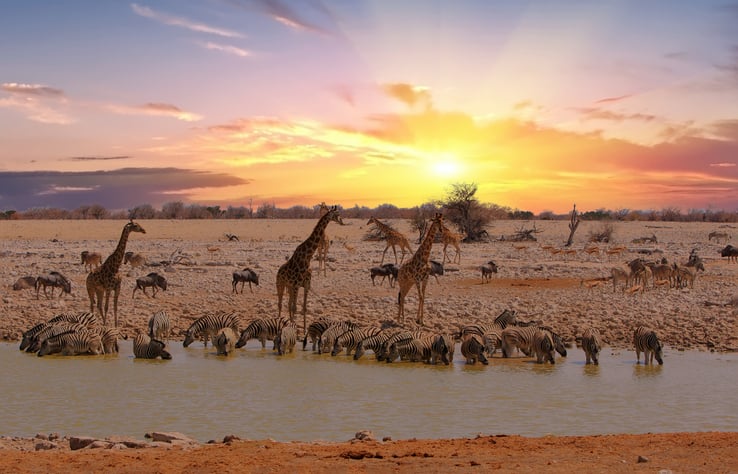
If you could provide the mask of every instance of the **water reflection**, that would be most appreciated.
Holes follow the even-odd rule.
[[[213,349],[171,343],[172,361],[133,359],[130,341],[123,341],[118,357],[38,357],[20,352],[15,344],[0,344],[0,397],[5,403],[0,435],[31,436],[41,431],[97,436],[120,434],[139,437],[151,430],[181,431],[204,441],[233,433],[243,438],[290,440],[347,440],[358,430],[372,429],[377,437],[408,438],[468,437],[478,433],[521,434],[527,436],[720,430],[733,431],[738,424],[738,397],[734,397],[733,379],[738,355],[679,352],[670,353],[663,366],[636,365],[634,351],[602,354],[599,366],[584,364],[584,352],[574,349],[554,365],[538,365],[527,359],[490,359],[490,365],[467,366],[459,355],[451,366],[427,366],[400,362],[379,364],[369,356],[357,361],[343,355],[333,357],[300,350],[281,358],[255,341],[228,357],[217,356]],[[596,418],[596,423],[581,422]]]

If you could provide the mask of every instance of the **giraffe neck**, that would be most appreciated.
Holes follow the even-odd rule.
[[[290,259],[303,265],[308,265],[318,247],[321,243],[324,237],[326,228],[331,219],[332,214],[329,212],[321,217],[309,237],[304,242],[299,245]]]
[[[413,257],[412,261],[416,265],[426,265],[430,256],[432,246],[435,236],[439,229],[439,222],[435,219],[428,230],[428,231]]]
[[[101,267],[112,271],[117,272],[120,267],[123,260],[128,238],[129,237],[130,229],[128,225],[126,225],[123,230],[117,246],[113,253],[105,260]]]

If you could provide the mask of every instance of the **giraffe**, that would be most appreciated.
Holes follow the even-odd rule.
[[[395,264],[397,264],[396,246],[400,247],[402,253],[401,255],[400,264],[404,259],[405,252],[411,253],[412,251],[408,240],[405,236],[388,225],[381,222],[379,220],[372,216],[366,224],[369,225],[374,224],[383,236],[386,242],[386,247],[385,247],[380,265],[382,266],[387,250],[391,247],[394,253],[395,259]]]
[[[286,287],[288,294],[288,311],[290,319],[294,322],[297,303],[297,295],[300,287],[304,288],[304,296],[302,309],[303,319],[303,329],[306,330],[306,316],[307,298],[310,287],[312,271],[309,266],[314,254],[320,245],[324,237],[326,227],[331,221],[341,223],[337,206],[333,206],[320,218],[310,236],[298,246],[288,261],[279,268],[276,278],[276,285],[278,297],[278,317],[281,317],[283,293]]]
[[[325,277],[326,273],[326,265],[328,253],[331,242],[329,237],[325,232],[321,241],[317,249],[318,271],[319,275],[321,268]],[[322,217],[331,210],[323,201],[320,205],[320,216]],[[340,225],[344,225],[342,221],[339,216],[339,220],[337,221]]]
[[[116,248],[112,254],[107,258],[103,264],[89,273],[86,280],[86,285],[88,294],[90,301],[90,312],[94,312],[95,304],[103,320],[103,326],[106,326],[106,321],[111,290],[113,292],[114,298],[114,323],[116,328],[118,325],[117,310],[121,281],[121,277],[118,272],[124,257],[127,241],[130,233],[135,232],[146,233],[144,229],[138,224],[131,220],[124,227],[120,239]],[[104,312],[102,301],[104,296],[105,301]]]
[[[419,303],[417,317],[416,321],[419,325],[423,325],[423,312],[425,291],[430,271],[428,263],[433,242],[437,233],[443,228],[443,217],[441,213],[436,213],[422,242],[410,260],[402,265],[399,270],[397,279],[400,288],[398,296],[399,310],[398,320],[401,324],[404,319],[404,301],[406,296],[414,284],[418,291]]]
[[[460,243],[460,235],[452,231],[444,225],[440,228],[443,246],[443,263],[446,263],[447,255],[447,247],[450,245],[454,247],[456,252],[453,261],[449,256],[448,261],[450,263],[460,263],[461,254]]]

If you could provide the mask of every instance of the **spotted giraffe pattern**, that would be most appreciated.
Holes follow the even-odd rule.
[[[405,236],[388,225],[383,223],[374,217],[372,216],[367,223],[367,225],[375,225],[386,241],[386,246],[383,252],[380,266],[383,262],[387,251],[391,246],[395,257],[395,264],[398,264],[396,248],[399,246],[401,250],[401,254],[400,263],[402,263],[406,252],[411,253],[412,251],[408,240]]]
[[[117,309],[121,283],[121,277],[118,272],[123,260],[129,235],[132,232],[146,233],[143,228],[132,220],[124,226],[120,239],[116,248],[112,254],[107,258],[103,264],[89,273],[86,280],[86,285],[88,294],[90,301],[90,312],[94,312],[94,308],[96,305],[105,327],[107,324],[107,316],[111,291],[114,296],[114,326],[118,327],[118,322]],[[104,311],[102,301],[105,298]]]
[[[418,291],[418,310],[416,323],[422,325],[423,321],[424,295],[430,271],[429,264],[429,259],[432,245],[437,233],[440,232],[443,225],[443,215],[438,212],[432,221],[424,238],[420,245],[410,260],[401,266],[398,273],[399,293],[398,297],[399,309],[398,320],[401,324],[404,319],[404,299],[414,284]]]

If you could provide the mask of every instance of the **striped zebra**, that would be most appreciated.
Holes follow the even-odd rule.
[[[96,326],[93,331],[97,332],[100,337],[103,347],[103,354],[114,354],[119,352],[118,340],[120,336],[118,329],[114,327],[110,327]]]
[[[226,327],[219,330],[212,338],[212,345],[217,349],[217,355],[228,355],[234,352],[238,337],[231,327]]]
[[[349,320],[344,321],[339,321],[332,324],[322,333],[318,345],[318,354],[321,354],[325,352],[329,352],[333,347],[337,338],[346,332],[357,329],[358,327],[356,323]]]
[[[430,364],[432,347],[435,338],[434,335],[424,334],[421,337],[401,340],[393,343],[388,347],[387,354],[385,358],[385,362],[390,363],[397,359],[398,357],[402,360],[408,360],[412,362],[417,362],[422,361]]]
[[[274,340],[274,344],[277,351],[278,355],[283,355],[286,353],[292,353],[297,341],[297,328],[292,324],[287,324],[279,331]]]
[[[209,339],[222,328],[229,327],[238,334],[240,321],[238,315],[234,312],[218,312],[203,316],[194,321],[187,329],[183,343],[183,347],[188,347],[194,341],[197,336],[204,336],[203,343],[207,347],[207,339]]]
[[[466,361],[467,364],[472,365],[478,361],[485,365],[488,365],[488,361],[484,354],[485,348],[482,337],[477,334],[470,334],[468,338],[462,341],[461,346],[461,352]]]
[[[89,330],[88,327],[82,324],[73,322],[62,321],[46,326],[35,335],[26,349],[26,352],[38,352],[41,346],[45,340],[54,337],[63,333]]]
[[[640,353],[644,352],[644,364],[648,365],[653,363],[654,357],[660,366],[663,364],[663,351],[661,343],[653,330],[643,326],[638,326],[634,331],[634,335],[633,340],[637,358],[637,363],[640,363]]]
[[[523,327],[515,326],[504,328],[501,335],[502,345],[501,345],[503,357],[510,357],[515,348],[517,348],[527,356],[532,356],[533,352],[532,344],[533,336],[537,330],[545,330],[547,329],[536,326],[527,326]]]
[[[67,331],[46,339],[42,342],[37,355],[40,357],[51,354],[60,354],[65,356],[84,355],[99,355],[104,353],[102,342],[99,334],[93,331],[81,330],[79,331]]]
[[[312,344],[312,349],[314,353],[317,349],[317,347],[320,342],[320,338],[322,334],[331,324],[335,323],[335,321],[321,318],[310,324],[307,330],[304,338],[302,342],[302,349],[306,350],[307,342],[309,338]]]
[[[378,361],[384,361],[388,356],[390,347],[394,344],[400,342],[423,338],[427,334],[421,331],[417,331],[399,330],[382,343],[375,351],[375,359]]]
[[[22,334],[22,338],[19,350],[25,350],[37,340],[37,335],[45,329],[59,322],[70,322],[79,323],[91,328],[97,324],[97,320],[94,314],[89,312],[80,312],[76,313],[62,313],[55,316],[44,322],[38,324]],[[32,353],[36,351],[28,351]]]
[[[150,338],[165,341],[167,341],[171,331],[170,319],[166,311],[164,309],[153,314],[148,321],[148,334]]]
[[[250,322],[247,326],[240,334],[236,347],[240,348],[246,345],[249,340],[254,339],[258,339],[261,343],[263,349],[265,349],[267,340],[273,341],[279,332],[287,325],[295,325],[286,317],[271,318],[257,319]]]
[[[365,328],[356,328],[345,332],[336,338],[330,355],[335,356],[345,347],[347,357],[352,354],[350,353],[355,350],[359,342],[362,341],[368,337],[376,335],[383,331],[377,327],[369,327]]]
[[[453,357],[453,349],[448,348],[453,346],[455,342],[452,336],[448,334],[435,334],[431,344],[431,351],[430,364],[436,365],[440,359],[445,365],[449,365]]]
[[[601,350],[600,335],[599,331],[595,328],[586,328],[581,339],[581,345],[586,357],[586,364],[594,363],[594,365],[598,365],[598,361],[600,350]]]
[[[540,364],[544,363],[548,360],[551,364],[555,364],[554,351],[554,343],[550,332],[536,328],[531,340],[531,348],[532,352],[536,357],[536,362]]]
[[[165,344],[163,341],[152,339],[146,334],[142,333],[138,333],[134,339],[133,344],[133,353],[136,358],[145,359],[155,359],[160,357],[163,359],[172,359],[171,354],[165,350]]]
[[[373,336],[368,337],[358,342],[354,352],[354,360],[357,360],[362,357],[366,350],[370,350],[376,354],[379,352],[383,344],[401,330],[394,328],[386,329]]]

